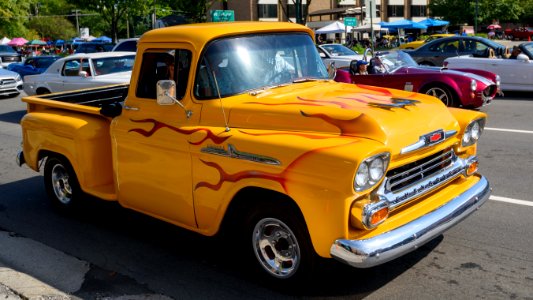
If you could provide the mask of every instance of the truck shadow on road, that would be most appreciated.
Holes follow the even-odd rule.
[[[115,274],[96,280],[88,280],[75,295],[87,299],[95,295],[110,297],[126,293],[128,286],[120,287],[121,281],[115,281],[116,275],[128,277],[129,287],[132,281],[145,282],[139,285],[146,289],[155,287],[167,296],[178,299],[193,297],[197,299],[216,298],[229,298],[233,299],[314,297],[349,297],[353,299],[361,299],[384,286],[427,256],[443,240],[440,236],[414,252],[381,266],[368,269],[355,269],[331,260],[321,263],[313,277],[300,286],[280,287],[258,275],[248,262],[243,260],[242,249],[237,249],[222,239],[205,237],[121,207],[117,204],[89,198],[76,213],[66,215],[57,211],[48,203],[41,176],[35,176],[30,178],[0,185],[0,228],[11,231],[88,262],[102,274]],[[54,286],[54,282],[47,283]]]
[[[21,110],[19,111],[14,111],[2,114],[0,114],[0,121],[5,122],[14,123],[19,124],[22,117],[26,114],[26,110]]]

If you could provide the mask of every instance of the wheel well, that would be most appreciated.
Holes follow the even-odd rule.
[[[51,157],[56,157],[61,158],[65,160],[72,166],[72,164],[68,158],[62,154],[47,150],[43,150],[39,152],[38,157],[38,170],[42,166],[44,162],[40,162],[42,161],[46,158]]]
[[[36,91],[37,95],[49,94],[51,92],[46,88],[42,87],[38,87]]]
[[[280,207],[280,209],[290,210],[295,213],[295,217],[300,217],[302,221],[305,221],[302,213],[300,209],[293,199],[286,195],[275,191],[257,187],[246,187],[238,192],[233,198],[228,207],[222,222],[220,232],[226,232],[235,226],[239,226],[239,222],[244,220],[243,216],[254,207],[264,204],[275,205]]]
[[[433,87],[438,87],[445,88],[450,92],[452,96],[454,101],[459,104],[460,104],[459,97],[455,90],[455,89],[444,83],[438,82],[429,82],[420,88],[420,92],[423,93],[424,93],[428,90]]]

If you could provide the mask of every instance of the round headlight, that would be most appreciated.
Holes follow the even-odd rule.
[[[357,172],[355,181],[357,185],[357,186],[362,187],[366,185],[368,183],[369,179],[369,170],[368,166],[364,161],[359,167]]]
[[[370,178],[372,181],[376,181],[380,180],[384,173],[384,165],[383,160],[379,157],[378,157],[371,162],[369,169]]]
[[[470,131],[471,137],[474,140],[478,140],[480,135],[480,126],[478,122],[475,122],[472,126]]]
[[[472,80],[471,83],[471,89],[472,91],[476,91],[477,87],[477,82],[474,80]]]

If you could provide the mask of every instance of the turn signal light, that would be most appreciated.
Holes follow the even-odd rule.
[[[467,176],[470,176],[474,174],[478,169],[478,164],[479,164],[477,159],[473,159],[469,161],[466,168],[466,172]]]
[[[389,208],[388,207],[384,207],[380,209],[373,213],[370,219],[370,223],[372,227],[376,226],[385,220],[388,216],[389,212]]]

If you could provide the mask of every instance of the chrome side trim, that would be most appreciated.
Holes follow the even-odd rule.
[[[415,143],[405,147],[401,149],[400,154],[406,154],[426,147],[435,145],[444,141],[452,137],[457,134],[457,130],[450,130],[445,132],[441,129],[419,137],[419,141]],[[430,139],[431,135],[435,134],[439,134],[437,133],[441,133],[443,134],[443,138],[439,139],[438,141],[432,142]]]
[[[272,165],[281,165],[280,161],[274,158],[266,156],[251,153],[243,152],[237,150],[234,145],[228,143],[228,150],[226,150],[222,147],[212,146],[208,146],[201,149],[201,152],[211,154],[233,158],[252,161],[255,162]]]
[[[488,181],[485,177],[481,176],[479,181],[473,186],[448,202],[440,207],[429,213],[400,227],[365,240],[350,240],[340,239],[335,241],[330,248],[330,253],[332,257],[340,261],[357,268],[367,268],[382,264],[406,254],[416,249],[460,222],[486,202],[490,195],[490,185]]]

